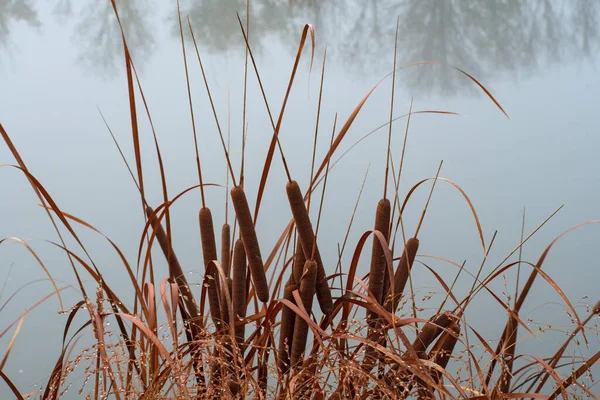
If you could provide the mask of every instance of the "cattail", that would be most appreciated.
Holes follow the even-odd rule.
[[[387,265],[384,250],[379,239],[374,236],[373,241],[371,264],[369,279],[369,289],[379,304],[383,304],[384,279],[387,269]],[[388,239],[391,207],[389,200],[384,198],[378,202],[376,212],[375,226],[374,229],[381,232],[386,239]]]
[[[293,340],[294,326],[296,313],[284,304],[282,311],[280,329],[278,357],[278,367],[282,374],[285,374],[289,371],[290,361],[289,355]],[[294,299],[292,293],[297,289],[297,285],[292,280],[293,276],[290,276],[290,278],[286,284],[284,290],[284,299],[294,303]]]
[[[302,246],[299,239],[296,244],[296,247],[293,262],[292,269],[292,273],[291,277],[294,279],[294,283],[298,284],[300,281],[306,260]]]
[[[245,318],[246,314],[246,255],[243,240],[239,239],[234,243],[233,266],[232,293],[233,301],[233,323],[237,322],[239,318]],[[235,325],[235,332],[238,345],[241,347],[245,339],[245,324]]]
[[[199,219],[201,239],[205,269],[206,270],[207,280],[209,305],[212,317],[216,327],[220,329],[221,321],[221,311],[219,301],[219,276],[216,267],[212,261],[217,260],[217,253],[212,215],[209,208],[203,206],[199,212]]]
[[[221,265],[224,271],[225,277],[230,277],[230,252],[231,242],[230,225],[226,223],[222,225],[221,238]]]
[[[447,328],[449,331],[444,331],[433,347],[429,355],[430,359],[444,369],[447,367],[450,357],[454,351],[460,332],[459,320],[455,318],[451,318],[451,322]],[[441,378],[441,374],[433,374],[434,377],[438,383]]]
[[[592,310],[592,313],[595,314],[600,314],[600,301],[598,301],[594,306]]]
[[[312,309],[313,298],[315,294],[316,288],[317,271],[318,269],[316,262],[313,260],[307,260],[305,264],[303,276],[302,276],[299,287],[299,293],[302,300],[302,303],[309,316]],[[307,341],[309,327],[307,322],[301,316],[296,315],[295,319],[292,344],[291,353],[291,365],[294,366],[300,361],[304,353]]]
[[[298,237],[304,252],[306,259],[314,259],[317,265],[316,292],[320,307],[322,312],[327,315],[331,313],[333,309],[333,303],[321,257],[315,238],[314,232],[312,226],[299,185],[296,181],[289,181],[286,186],[286,190],[291,209],[297,229]]]
[[[397,307],[410,274],[411,269],[419,246],[419,240],[416,238],[409,238],[406,244],[406,247],[401,256],[394,277],[394,293],[391,293],[391,298],[386,301],[386,310],[390,312],[395,313]]]
[[[189,332],[186,332],[189,342],[200,336],[201,318],[200,309],[194,299],[194,298],[179,262],[173,249],[169,242],[166,234],[156,215],[152,216],[154,210],[148,205],[145,210],[148,218],[152,218],[151,225],[156,234],[156,239],[160,246],[167,261],[171,277],[175,280],[185,307],[182,311],[183,319],[189,323]],[[202,353],[198,350],[196,345],[192,345],[193,367],[197,371],[196,376],[201,388],[205,385],[204,371],[202,357]]]
[[[423,327],[417,336],[413,344],[414,349],[420,359],[427,359],[427,349],[439,335],[443,332],[443,328],[447,328],[451,321],[448,313],[444,313],[437,316],[433,322],[427,322]]]
[[[269,290],[259,245],[252,218],[245,193],[242,187],[238,186],[231,189],[231,196],[238,221],[241,235],[245,248],[247,258],[254,285],[258,299],[264,303],[268,301],[269,297]]]

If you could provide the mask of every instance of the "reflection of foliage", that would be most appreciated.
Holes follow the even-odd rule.
[[[465,2],[461,0],[439,0],[337,1],[293,0],[294,7],[300,12],[293,14],[315,22],[321,36],[325,35],[333,50],[337,49],[339,56],[351,65],[367,70],[382,72],[390,68],[396,15],[400,15],[399,46],[399,62],[436,61],[465,68],[482,78],[489,79],[490,73],[505,74],[534,73],[540,66],[564,61],[571,58],[589,57],[598,48],[600,41],[597,19],[600,3],[586,0],[478,0]],[[450,94],[467,87],[461,77],[448,68],[440,67],[412,68],[403,79],[412,90],[436,91]],[[339,23],[341,13],[344,17],[345,25]]]
[[[245,48],[245,44],[236,15],[237,11],[245,25],[246,5],[246,0],[226,0],[198,1],[188,0],[183,2],[181,11],[184,33],[189,39],[189,29],[186,18],[190,18],[195,35],[199,42],[199,46],[206,47],[207,50],[220,52]],[[287,0],[262,0],[260,1],[251,1],[250,10],[251,16],[250,39],[254,52],[259,52],[263,46],[262,40],[270,34],[276,34],[280,38],[288,36],[292,31],[288,23],[293,20]],[[179,36],[179,23],[176,16],[172,18],[173,33]],[[257,36],[260,40],[254,40]],[[294,32],[297,36],[298,32]]]
[[[316,28],[318,43],[327,43],[332,57],[354,72],[383,74],[391,69],[396,16],[400,16],[398,60],[400,64],[416,61],[437,61],[467,69],[479,78],[489,81],[493,74],[517,77],[521,74],[533,73],[544,66],[572,59],[590,58],[600,47],[600,1],[583,0],[271,0],[251,0],[250,40],[255,52],[259,53],[269,41],[283,43],[293,52],[303,24],[309,22]],[[58,0],[55,10],[60,15],[78,20],[76,38],[81,44],[80,57],[85,63],[105,72],[113,72],[122,59],[121,38],[109,0],[90,1]],[[185,34],[190,39],[185,17],[189,15],[201,49],[213,52],[239,51],[245,47],[236,16],[236,11],[245,20],[246,0],[181,0]],[[150,27],[155,5],[145,0],[119,0],[118,4],[121,17],[134,58],[140,66],[153,48],[155,31]],[[464,84],[463,76],[442,65],[408,69],[401,79],[412,90],[450,94],[473,86]],[[12,20],[22,20],[33,26],[40,26],[31,0],[0,0],[0,45],[7,44]],[[173,35],[180,35],[174,7],[169,7],[169,26]]]
[[[519,74],[533,73],[542,66],[574,58],[589,57],[600,45],[600,34],[597,21],[600,2],[583,0],[400,0],[256,0],[251,3],[251,33],[253,46],[259,50],[263,41],[271,40],[274,33],[283,43],[296,43],[301,25],[306,22],[312,23],[318,33],[319,41],[329,44],[330,53],[355,72],[385,73],[391,68],[396,17],[400,15],[398,62],[402,64],[418,61],[435,61],[468,69],[480,78],[489,80],[492,74],[509,74],[516,79]],[[242,14],[245,8],[245,0],[226,0],[218,2],[190,1],[182,13],[190,15],[203,45],[214,51],[224,51],[244,47],[234,12]],[[451,94],[473,86],[464,84],[464,77],[444,65],[408,69],[402,79],[411,90]]]
[[[75,16],[78,21],[76,28],[77,32],[75,37],[82,45],[79,57],[84,64],[102,72],[112,74],[120,68],[123,58],[123,52],[121,34],[110,1],[100,1],[88,2],[84,5],[79,2],[72,2],[72,0],[61,0],[56,8],[57,13],[66,17]],[[151,54],[154,43],[154,37],[149,25],[149,15],[153,7],[150,1],[144,0],[129,0],[127,1],[117,1],[119,14],[132,55],[139,65]]]
[[[9,37],[12,23],[16,21],[22,21],[33,27],[39,27],[40,25],[36,12],[31,5],[31,0],[0,0],[0,47],[6,47],[9,43]]]

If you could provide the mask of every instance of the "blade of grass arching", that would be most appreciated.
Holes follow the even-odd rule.
[[[26,241],[16,237],[8,237],[10,238],[0,239],[0,246],[5,240],[9,239],[19,243],[29,251],[29,253],[33,256],[44,272],[50,281],[55,290],[59,303],[61,310],[64,310],[64,307],[62,299],[56,283],[50,272],[39,256],[37,254]]]
[[[426,203],[424,207],[420,218],[415,232],[414,237],[417,238],[418,236],[419,231],[421,227],[427,210],[434,190],[436,184],[439,177],[439,174],[443,163],[443,159],[439,165],[436,175],[433,181],[432,187],[429,193]]]
[[[319,89],[319,94],[316,120],[313,147],[311,165],[310,179],[309,182],[312,182],[314,173],[314,170],[316,155],[318,134],[320,118],[322,98],[324,78],[325,74],[325,69],[327,54],[327,49],[325,47],[322,67],[321,78]],[[312,196],[309,193],[308,198],[307,209],[310,214],[310,208]],[[336,118],[337,120],[337,113]]]
[[[132,269],[127,261],[126,257],[115,243],[109,238],[95,227],[83,220],[75,216],[65,212],[62,213],[66,218],[84,226],[89,229],[99,234],[106,239],[116,252],[123,263],[128,274],[133,287],[136,294],[136,298],[141,301],[143,297],[141,289],[136,279]],[[143,314],[148,319],[148,310],[144,303],[141,302]]]
[[[195,121],[189,76],[185,46],[181,17],[180,2],[177,0],[177,13],[179,29],[184,65],[188,97],[192,127],[196,160],[196,165],[200,188],[202,207],[205,207],[205,202],[204,189],[202,175],[201,164],[198,146],[198,142]]]
[[[593,308],[591,312],[587,318],[572,332],[551,359],[550,361],[550,365],[552,368],[556,368],[568,346],[575,338],[578,333],[584,329],[591,319],[600,314],[600,302],[598,302]],[[546,374],[539,380],[539,382],[535,392],[540,392],[550,375]],[[527,391],[530,391],[538,380],[536,378],[531,384]]]
[[[4,302],[0,307],[0,315],[4,309],[21,291],[34,284],[46,281],[45,277],[33,280],[29,281],[15,290]]]
[[[367,93],[361,100],[352,112],[336,137],[336,138],[332,147],[323,159],[307,191],[312,191],[316,181],[317,181],[326,166],[328,161],[332,156],[338,147],[353,123],[355,119],[370,96],[374,91],[386,78],[393,73],[389,73],[379,80]],[[396,69],[401,69],[414,66],[428,64],[438,64],[434,62],[414,62],[416,63],[406,64]]]
[[[16,340],[20,332],[25,316],[23,315],[20,319],[16,329],[7,347],[7,349],[1,361],[0,362],[0,371],[2,371],[3,370],[6,363]]]
[[[60,211],[46,190],[37,180],[34,176],[30,174],[24,162],[5,129],[0,122],[0,134],[10,150],[18,164],[18,166],[11,166],[22,171],[26,176],[29,182],[40,201],[46,208],[48,203],[50,207],[55,211],[60,221],[65,225],[65,220],[62,219]],[[55,220],[49,210],[46,212],[62,244],[66,247],[66,244]],[[69,257],[69,262],[73,270],[79,285],[79,287],[84,297],[87,297],[83,284],[75,267],[73,260]],[[67,222],[65,226],[74,237],[80,246],[84,248],[78,237]]]
[[[554,239],[552,241],[545,249],[534,267],[517,300],[514,306],[514,310],[510,313],[514,315],[518,314],[528,295],[538,274],[540,274],[542,265],[546,258],[550,250],[557,241],[570,232],[584,226],[600,223],[600,220],[594,220],[582,223],[570,228],[562,233]],[[565,299],[570,307],[571,311],[577,322],[578,326],[582,325],[581,321],[577,313],[562,291],[558,291],[559,295]],[[491,380],[491,375],[495,366],[495,362],[492,362],[489,369],[487,381]],[[506,337],[508,334],[508,322],[503,331],[502,337]],[[587,345],[587,339],[583,330],[582,332],[584,339]],[[499,348],[495,351],[499,354]],[[557,286],[552,286],[556,290]],[[545,273],[544,276],[548,276]]]
[[[343,158],[353,149],[359,144],[380,130],[388,126],[390,122],[388,121],[381,124],[367,133],[357,140],[347,149],[332,163],[332,167],[336,165]],[[451,111],[437,110],[421,110],[417,111],[412,111],[409,113],[401,115],[392,119],[393,123],[403,118],[406,118],[421,114],[449,115],[459,116],[460,114]]]
[[[497,272],[508,259],[516,252],[536,233],[565,206],[561,205],[551,214],[539,225],[517,246],[499,263],[498,263],[497,267],[492,270],[484,280],[485,281],[489,279],[489,277],[494,276]]]
[[[31,306],[27,308],[11,323],[3,330],[0,333],[0,339],[6,335],[10,330],[14,326],[18,324],[20,320],[32,311],[45,302],[53,296],[57,294],[54,291],[44,297]],[[68,288],[73,288],[72,284],[59,289],[60,292]]]
[[[156,335],[158,332],[158,326],[155,302],[155,298],[154,285],[151,283],[147,283],[143,285],[144,299],[149,311],[149,317],[146,322],[150,330]],[[149,360],[148,364],[149,368],[149,374],[152,380],[156,378],[158,366],[158,354],[155,347],[149,345],[150,349],[145,351],[148,355]]]
[[[507,118],[509,118],[508,114],[505,111],[500,104],[488,90],[476,79],[473,76],[461,69],[456,67],[452,67],[463,74],[473,81],[476,85],[480,87],[485,93],[494,103]]]
[[[301,56],[308,34],[310,34],[312,48],[310,62],[311,68],[314,58],[314,49],[315,47],[314,32],[312,25],[306,24],[303,29],[294,64],[282,105],[267,154],[259,186],[254,215],[254,219],[256,220],[260,207],[268,176],[271,166],[276,144],[278,143],[278,138],[284,113],[295,77]],[[284,158],[280,144],[279,147],[288,178],[288,182],[292,180]]]
[[[139,330],[143,333],[146,338],[151,341],[158,351],[163,360],[173,369],[175,376],[179,375],[179,368],[177,364],[172,359],[169,352],[165,347],[159,338],[150,331],[146,325],[136,317],[123,313],[118,314],[123,318],[128,320],[137,326]],[[181,395],[185,398],[191,398],[184,383],[180,381],[179,385],[178,385],[181,391]]]
[[[137,175],[140,191],[142,206],[146,205],[145,196],[142,163],[139,136],[138,122],[135,98],[132,69],[132,62],[129,50],[117,8],[116,0],[111,0],[112,7],[120,29],[124,52],[127,78],[128,93],[132,135],[136,165]]]
[[[219,121],[214,104],[211,93],[205,73],[203,65],[195,37],[194,33],[189,16],[187,18],[189,28],[194,45],[196,53],[200,67],[205,86],[209,99],[214,118],[220,138],[223,149],[226,159],[233,185],[233,186],[237,186],[233,170],[224,138]]]
[[[438,177],[437,180],[446,182],[450,184],[458,190],[468,204],[475,221],[477,229],[481,243],[484,254],[486,250],[482,227],[481,228],[480,220],[474,206],[469,197],[463,189],[457,184],[453,181],[447,178],[442,177]],[[400,209],[400,216],[401,216],[410,198],[416,189],[424,183],[430,180],[436,179],[436,178],[428,178],[420,181],[411,188],[407,194],[403,203]]]
[[[597,363],[600,359],[600,350],[582,364],[574,373],[562,382],[554,391],[548,398],[548,400],[552,400],[556,398],[559,394],[563,394],[564,398],[564,389],[576,383],[576,380],[591,369],[591,367]],[[585,386],[581,385],[581,387],[586,391],[588,395],[592,395],[591,397],[597,398],[597,396],[590,392]]]
[[[16,386],[8,376],[1,370],[0,371],[0,376],[7,385],[11,390],[15,396],[16,400],[24,400],[24,398],[21,394]]]

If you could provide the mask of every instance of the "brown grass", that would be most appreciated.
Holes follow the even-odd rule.
[[[508,261],[555,213],[519,241],[514,250],[488,272],[484,267],[496,235],[487,245],[474,204],[458,184],[438,174],[415,183],[401,198],[400,178],[404,160],[404,148],[396,171],[392,155],[393,92],[388,127],[383,199],[377,205],[374,229],[353,226],[358,199],[341,248],[318,242],[320,218],[328,218],[323,206],[327,177],[346,152],[333,162],[352,125],[372,93],[390,75],[394,83],[397,69],[432,63],[423,62],[397,67],[394,50],[394,70],[359,100],[338,132],[335,127],[325,156],[315,161],[325,66],[323,62],[309,186],[304,193],[291,177],[280,139],[281,124],[306,41],[311,40],[310,66],[314,60],[314,30],[309,24],[303,29],[279,116],[274,119],[248,39],[248,21],[239,20],[246,51],[273,128],[252,215],[243,185],[243,173],[235,177],[210,91],[190,19],[188,24],[227,163],[228,177],[225,184],[205,183],[202,176],[181,18],[180,31],[199,183],[173,196],[167,192],[166,177],[156,133],[152,130],[160,173],[162,203],[151,208],[144,183],[137,108],[140,98],[151,123],[150,112],[123,34],[123,42],[135,167],[131,168],[121,153],[139,193],[145,225],[141,228],[136,263],[131,263],[118,246],[89,223],[62,210],[29,169],[1,123],[0,134],[17,162],[15,166],[33,187],[60,240],[49,242],[67,255],[82,298],[67,312],[62,346],[55,351],[57,359],[39,393],[21,393],[6,366],[26,314],[66,288],[60,288],[33,248],[22,240],[15,240],[33,255],[52,282],[53,291],[0,331],[0,339],[12,331],[12,339],[0,363],[0,376],[17,399],[39,397],[52,400],[60,398],[78,376],[84,376],[80,394],[87,398],[143,399],[220,398],[336,399],[405,398],[435,399],[564,398],[596,398],[592,372],[600,357],[595,341],[600,303],[593,305],[585,319],[543,267],[554,244],[571,231],[600,221],[585,222],[562,233],[545,248],[537,261]],[[443,257],[419,254],[419,234],[436,183],[455,188],[471,210],[484,256],[477,272]],[[199,217],[204,272],[200,290],[193,290],[176,255],[171,230],[170,208],[186,193],[200,190],[202,202]],[[572,322],[565,339],[559,339],[549,354],[527,354],[523,342],[544,337],[547,329],[534,330],[524,316],[523,303],[533,300],[534,283],[542,281],[559,296]],[[285,193],[292,213],[272,248],[266,250],[255,227],[277,147],[288,181]],[[106,266],[96,265],[74,227],[83,227],[102,236],[116,252],[129,279],[132,299],[119,298],[102,274]],[[230,178],[234,186],[229,193],[235,210],[235,222],[223,224],[218,252],[212,216],[205,203],[205,188],[228,188]],[[483,317],[472,318],[469,305],[485,294],[499,307],[485,318],[506,318],[499,335],[485,336],[478,330]],[[429,181],[433,183],[412,238],[405,234],[405,207],[416,191]],[[519,274],[530,272],[522,288],[517,281],[514,301],[506,301],[491,288],[513,270]],[[421,283],[412,272],[416,267],[432,273],[442,293],[419,302]],[[307,204],[320,184],[323,188],[317,222],[314,230]],[[168,277],[158,276],[152,249],[158,242],[168,266]],[[453,67],[475,84],[504,115],[508,115],[488,89],[466,71]],[[412,110],[412,103],[407,118],[425,114],[456,115],[448,110]],[[447,281],[431,260],[456,269],[456,276]],[[360,259],[368,240],[373,240],[370,267]],[[85,334],[94,344],[82,350],[76,345]],[[96,293],[89,295],[83,281],[97,282]],[[208,324],[204,312],[207,302],[214,324]],[[356,242],[348,238],[358,228],[362,234]],[[388,194],[388,176],[392,177],[395,191]],[[325,265],[322,257],[338,260],[337,265]],[[348,258],[344,254],[348,242],[353,248]],[[315,294],[321,310],[312,310]],[[462,294],[458,282],[471,289]],[[115,0],[111,1],[118,20]]]

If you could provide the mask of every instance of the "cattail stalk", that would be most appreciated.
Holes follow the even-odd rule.
[[[308,314],[311,315],[313,299],[316,289],[316,283],[318,267],[314,260],[307,260],[305,264],[304,272],[300,282],[299,293],[302,300],[302,303]],[[295,320],[291,353],[291,365],[296,366],[303,357],[307,341],[309,327],[307,322],[301,316],[296,315]]]
[[[214,232],[214,228],[212,216],[210,209],[206,207],[202,207],[199,212],[199,219],[201,239],[205,269],[207,278],[206,281],[208,288],[208,293],[209,305],[214,324],[219,330],[222,322],[219,293],[219,275],[215,265],[212,261],[217,260],[217,250]]]
[[[306,259],[302,246],[299,240],[297,240],[295,251],[292,268],[292,274],[293,282],[297,285],[300,281],[303,271]]]
[[[243,240],[239,239],[234,243],[233,266],[232,294],[234,318],[233,323],[237,323],[239,319],[245,318],[246,314],[246,255]],[[245,324],[240,324],[235,326],[235,331],[236,339],[240,348],[244,342],[245,338]]]
[[[321,310],[324,314],[329,315],[333,309],[333,301],[319,250],[315,240],[315,236],[299,185],[296,181],[289,181],[286,186],[286,190],[291,209],[297,229],[298,237],[305,255],[306,259],[314,259],[317,265],[316,292]]]
[[[231,196],[238,221],[241,235],[244,245],[249,266],[257,296],[260,301],[264,303],[268,301],[269,297],[269,290],[259,245],[252,218],[245,193],[242,187],[236,186],[231,191]]]
[[[386,310],[390,312],[395,313],[406,284],[419,247],[419,240],[416,238],[409,238],[406,244],[406,247],[401,256],[394,277],[394,291],[385,303]]]
[[[296,313],[284,304],[282,311],[280,330],[278,356],[278,367],[282,375],[285,374],[289,371],[290,361],[290,352],[293,340],[295,320]],[[284,299],[294,303],[293,292],[298,289],[297,285],[293,282],[293,276],[290,276],[290,278],[286,284],[284,290]]]
[[[226,223],[222,225],[221,238],[221,265],[224,271],[225,277],[230,277],[230,258],[231,242],[231,238],[230,225]]]

